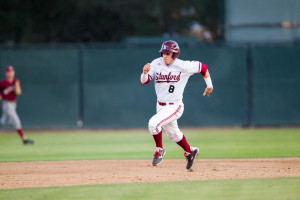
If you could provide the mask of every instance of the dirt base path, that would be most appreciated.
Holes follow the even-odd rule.
[[[198,180],[219,179],[254,178],[281,177],[300,177],[300,157],[294,158],[272,158],[250,159],[197,159],[194,164],[192,172],[185,169],[186,164],[185,160],[164,160],[162,164],[156,167],[151,166],[151,160],[119,160],[73,161],[54,161],[32,162],[18,162],[0,163],[0,189],[16,188],[35,187],[61,186],[93,184],[114,183],[149,182],[172,181]]]

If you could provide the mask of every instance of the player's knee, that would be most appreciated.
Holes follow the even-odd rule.
[[[167,131],[167,135],[169,138],[171,140],[177,143],[178,142],[182,139],[183,135],[180,131]]]
[[[21,124],[16,124],[15,128],[18,129],[22,129],[22,128]]]
[[[22,128],[21,121],[18,119],[14,119],[12,123],[15,129],[21,129]]]
[[[13,125],[15,129],[21,129],[22,128],[21,123],[14,123]]]
[[[158,131],[157,124],[153,119],[152,117],[149,121],[148,125],[149,131],[152,135],[155,135],[159,133]]]

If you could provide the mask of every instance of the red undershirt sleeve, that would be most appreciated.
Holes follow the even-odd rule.
[[[206,73],[208,68],[208,66],[206,64],[202,63],[201,64],[202,66],[201,71],[202,72],[200,72],[203,77]]]

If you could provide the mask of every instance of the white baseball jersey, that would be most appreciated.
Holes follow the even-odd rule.
[[[198,61],[184,61],[178,58],[168,65],[166,65],[162,57],[156,59],[151,62],[151,68],[148,74],[143,74],[142,72],[141,79],[141,84],[145,84],[149,83],[153,78],[155,82],[155,89],[158,101],[165,103],[171,103],[182,102],[184,89],[188,80],[190,76],[196,73],[201,73],[202,67],[202,63]]]

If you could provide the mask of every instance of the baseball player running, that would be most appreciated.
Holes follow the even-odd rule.
[[[15,127],[22,140],[24,144],[32,144],[35,142],[34,141],[27,139],[23,132],[20,120],[18,115],[16,111],[16,107],[17,95],[21,95],[22,92],[21,89],[20,81],[19,80],[15,78],[15,71],[13,66],[7,66],[5,72],[6,70],[6,79],[0,81],[0,99],[2,99],[2,109],[3,111],[2,116],[0,120],[1,125],[11,124]]]
[[[179,145],[185,151],[184,155],[187,160],[186,170],[192,167],[195,157],[199,154],[199,149],[196,147],[191,147],[183,134],[178,127],[177,121],[183,113],[184,105],[182,101],[184,89],[190,76],[196,73],[201,73],[206,83],[207,87],[204,92],[203,96],[207,95],[208,96],[212,93],[213,87],[209,72],[207,68],[207,65],[198,61],[185,61],[178,58],[180,51],[178,44],[174,41],[169,40],[163,43],[159,52],[161,53],[161,57],[154,60],[150,63],[147,63],[143,68],[140,80],[142,84],[148,84],[153,78],[155,82],[155,89],[157,97],[157,104],[156,108],[157,112],[149,121],[149,130],[153,137],[156,144],[154,158],[152,164],[156,166],[161,163],[166,152],[162,143],[162,129],[164,129],[168,137]]]

